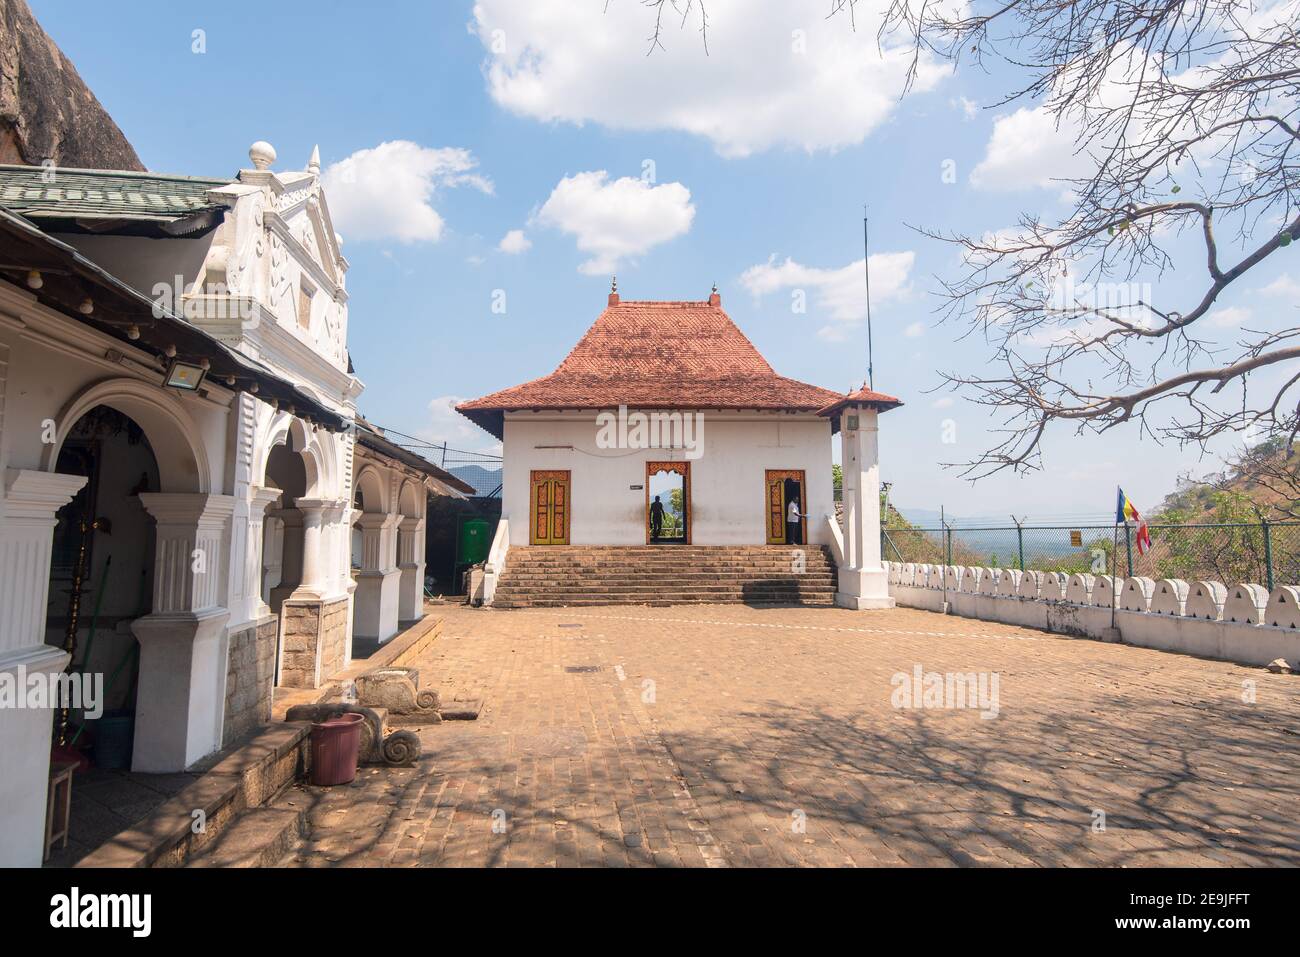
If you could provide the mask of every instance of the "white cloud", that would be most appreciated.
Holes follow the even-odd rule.
[[[484,69],[490,96],[506,110],[547,122],[598,123],[614,129],[682,131],[707,138],[721,155],[740,156],[778,146],[808,150],[835,149],[859,143],[896,111],[912,50],[902,35],[879,46],[876,28],[885,0],[858,4],[855,31],[844,15],[828,17],[823,0],[708,0],[708,52],[693,11],[682,30],[670,9],[664,19],[663,48],[646,55],[655,12],[632,0],[604,4],[554,0],[478,0],[470,27],[488,53]],[[913,88],[917,93],[931,90],[952,70],[923,53]]]
[[[973,120],[980,114],[980,107],[978,103],[964,96],[959,96],[953,101],[956,106],[960,108],[966,120]]]
[[[1264,295],[1300,299],[1300,281],[1295,280],[1288,274],[1282,274],[1258,291]]]
[[[493,184],[485,177],[475,172],[478,162],[468,150],[457,148],[429,148],[408,140],[387,141],[373,148],[359,150],[324,170],[322,180],[333,220],[348,239],[374,240],[393,239],[402,242],[437,242],[441,237],[446,223],[432,204],[438,190],[467,185],[491,194]]]
[[[954,402],[953,398],[945,396],[938,399],[931,403],[931,408],[936,410],[949,408],[953,406]]]
[[[441,445],[445,442],[451,448],[466,451],[479,451],[500,455],[501,445],[493,440],[492,436],[455,410],[456,405],[467,400],[463,397],[447,395],[434,398],[428,402],[429,421],[427,425],[418,431],[418,437],[432,444]],[[433,453],[427,449],[421,452],[428,458]],[[435,464],[439,464],[438,458],[431,458]]]
[[[1074,129],[1057,128],[1053,118],[1044,107],[1026,107],[996,119],[984,157],[971,173],[969,182],[977,188],[1001,191],[1063,186],[1062,180],[1086,174],[1090,167],[1088,156],[1076,152]]]
[[[1205,322],[1211,326],[1221,328],[1235,328],[1239,327],[1252,318],[1251,310],[1243,307],[1231,306],[1212,310],[1205,317]]]
[[[790,258],[778,263],[774,254],[764,263],[750,267],[741,275],[741,282],[756,299],[783,289],[804,293],[815,292],[817,308],[827,315],[831,322],[817,331],[820,336],[832,341],[843,341],[851,330],[864,323],[866,312],[866,288],[863,259],[839,268],[821,268],[802,265]],[[872,302],[877,305],[901,299],[910,293],[909,275],[916,259],[913,251],[872,254],[871,258]]]
[[[515,229],[507,232],[498,245],[499,250],[508,254],[518,254],[526,251],[533,245],[522,229]]]
[[[925,331],[925,327],[922,322],[918,321],[912,323],[905,328],[903,333],[905,337],[914,338],[919,337],[923,335]]]
[[[695,212],[689,189],[677,182],[653,186],[641,179],[625,177],[610,182],[606,170],[579,173],[561,180],[535,216],[535,223],[556,228],[575,237],[578,249],[591,257],[579,266],[579,271],[588,274],[613,273],[622,260],[642,254],[654,246],[683,235],[690,230]]]

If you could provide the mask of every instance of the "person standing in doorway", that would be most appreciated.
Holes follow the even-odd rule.
[[[803,516],[799,507],[799,497],[797,492],[790,497],[787,507],[786,524],[786,544],[802,544],[801,528]]]
[[[650,520],[651,536],[652,540],[656,540],[660,538],[663,526],[665,510],[659,495],[656,495],[650,508]]]

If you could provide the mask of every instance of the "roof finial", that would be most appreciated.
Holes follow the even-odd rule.
[[[619,304],[620,299],[617,287],[617,281],[616,276],[611,276],[611,290],[608,297],[608,306],[614,306]]]
[[[721,301],[716,282],[714,282],[708,302],[711,307],[720,307]]]
[[[314,145],[307,167],[308,172],[319,175],[320,171],[320,162],[319,145]]]
[[[249,148],[249,155],[255,169],[260,170],[267,170],[276,158],[276,151],[267,141],[257,141]]]

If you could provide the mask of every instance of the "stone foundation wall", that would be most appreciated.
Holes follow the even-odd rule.
[[[271,719],[278,623],[276,617],[270,617],[230,635],[222,743],[223,747],[242,737],[259,725]]]
[[[322,625],[320,642],[321,654],[321,679],[325,680],[342,670],[345,666],[347,651],[347,636],[349,612],[349,600],[344,599],[322,606]]]
[[[318,603],[293,603],[285,601],[281,610],[282,641],[283,645],[280,678],[280,686],[292,688],[314,688],[318,686],[317,661],[320,645],[321,618],[322,606]]]

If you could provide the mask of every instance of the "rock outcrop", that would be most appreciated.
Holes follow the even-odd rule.
[[[133,147],[78,74],[75,68],[35,19],[24,0],[0,0],[0,163],[38,165],[48,160],[62,167],[131,170],[145,170]]]

